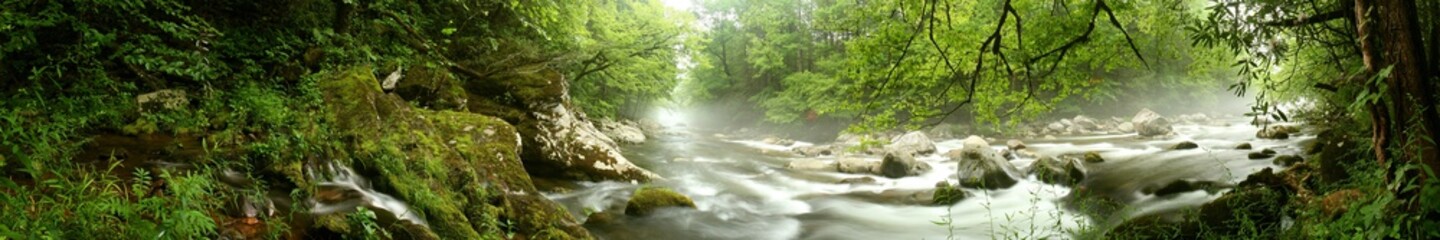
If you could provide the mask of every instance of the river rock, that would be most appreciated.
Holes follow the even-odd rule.
[[[1181,193],[1203,190],[1210,192],[1217,192],[1229,186],[1212,181],[1195,180],[1185,179],[1178,179],[1162,186],[1152,186],[1142,189],[1142,193],[1151,194],[1158,196],[1169,196]]]
[[[1050,184],[1057,184],[1069,186],[1076,184],[1083,180],[1088,172],[1079,159],[1069,158],[1041,157],[1029,168],[1029,173],[1034,175],[1043,182]]]
[[[1083,115],[1078,115],[1071,120],[1074,126],[1076,126],[1083,130],[1094,130],[1098,128],[1097,120],[1087,117]]]
[[[828,145],[818,145],[816,146],[810,146],[796,147],[792,149],[792,152],[802,156],[811,157],[830,155],[834,153],[832,146]]]
[[[974,188],[1000,189],[1009,187],[1014,185],[1020,175],[1016,167],[1007,161],[990,147],[988,142],[977,136],[970,136],[962,141],[962,146],[959,159],[950,159],[958,162],[957,176],[960,181],[960,186]]]
[[[881,175],[890,178],[898,178],[910,176],[918,176],[930,170],[931,168],[928,163],[923,162],[916,160],[910,154],[904,153],[890,152],[885,155],[879,167]]]
[[[1263,139],[1288,139],[1291,134],[1298,132],[1298,128],[1293,126],[1281,125],[1271,125],[1255,133],[1256,137]]]
[[[1148,109],[1143,109],[1132,118],[1131,123],[1133,124],[1136,131],[1141,137],[1161,136],[1169,134],[1173,131],[1171,121],[1159,114]]]
[[[1248,158],[1254,160],[1264,159],[1272,157],[1276,155],[1276,151],[1269,149],[1265,149],[1257,152],[1253,152],[1248,154]]]
[[[1087,163],[1101,163],[1105,162],[1105,160],[1099,153],[1094,151],[1092,151],[1084,153],[1082,159]]]
[[[1043,156],[1038,153],[1027,149],[1021,149],[1015,150],[1005,149],[1000,152],[1003,157],[1008,160],[1012,160],[1024,158],[1031,159],[1037,159]],[[956,155],[947,152],[947,156]],[[956,150],[952,150],[951,152],[956,152]]]
[[[1253,148],[1251,144],[1252,143],[1241,143],[1235,147],[1235,149],[1240,150],[1249,150]]]
[[[882,163],[881,161],[873,161],[856,158],[845,158],[836,161],[836,170],[843,173],[862,174],[880,174],[880,171]]]
[[[1116,129],[1117,131],[1124,132],[1132,132],[1135,130],[1134,125],[1132,122],[1122,122],[1118,124],[1117,123]]]
[[[1172,146],[1168,149],[1175,150],[1182,150],[1195,149],[1199,147],[1196,143],[1188,141],[1183,141]]]
[[[523,137],[522,154],[527,171],[536,176],[563,179],[589,181],[613,180],[624,181],[646,181],[661,177],[635,165],[622,155],[617,144],[592,125],[583,112],[576,111],[568,92],[568,82],[559,71],[541,65],[517,67],[491,76],[492,81],[465,81],[466,89],[471,93],[468,109],[500,117],[515,125]],[[492,96],[497,91],[503,91],[513,103],[501,103]]]
[[[1007,148],[1011,150],[1017,150],[1024,149],[1027,147],[1026,146],[1022,141],[1014,139],[1012,139],[1007,141]]]
[[[625,210],[626,215],[637,216],[645,216],[659,209],[664,208],[678,207],[695,209],[697,207],[690,198],[667,188],[649,186],[638,188],[627,202]]]
[[[178,89],[165,89],[139,95],[135,98],[141,112],[161,110],[171,110],[178,109],[185,106],[189,102],[186,91]]]
[[[811,171],[835,171],[837,168],[837,164],[835,163],[818,160],[808,159],[797,159],[799,160],[794,160],[786,164],[785,168],[794,170]]]
[[[922,155],[936,153],[936,148],[934,142],[930,140],[928,136],[924,133],[919,131],[913,131],[892,139],[891,144],[887,145],[885,148],[894,152],[915,155]]]
[[[646,136],[642,130],[633,122],[627,121],[616,121],[608,118],[606,119],[601,119],[594,122],[595,127],[605,135],[618,143],[631,144],[639,144],[646,141]]]
[[[1062,123],[1057,121],[1058,122],[1049,123],[1051,124],[1047,125],[1046,129],[1052,132],[1060,132],[1065,131],[1067,127],[1066,125]]]

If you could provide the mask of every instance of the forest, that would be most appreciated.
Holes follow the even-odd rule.
[[[1440,1],[1414,0],[122,0],[0,0],[0,198],[0,239],[1440,239],[1440,178],[1440,115],[1436,89],[1440,82]]]

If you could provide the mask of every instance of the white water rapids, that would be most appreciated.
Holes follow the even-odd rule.
[[[951,206],[894,203],[883,199],[907,197],[906,193],[933,189],[938,182],[953,178],[958,165],[939,154],[917,157],[934,168],[919,176],[892,179],[873,175],[787,170],[784,163],[802,158],[787,154],[791,147],[811,145],[803,142],[787,148],[748,140],[724,140],[702,133],[658,137],[648,143],[626,148],[629,159],[666,177],[668,181],[649,183],[669,187],[694,199],[698,209],[668,208],[646,217],[631,217],[614,227],[590,228],[596,235],[608,239],[997,239],[1074,238],[1087,228],[1102,227],[1132,216],[1197,206],[1214,199],[1224,192],[1195,191],[1162,197],[1142,193],[1138,190],[1183,179],[1236,184],[1252,173],[1268,167],[1282,170],[1268,159],[1250,160],[1245,154],[1262,149],[1273,149],[1281,155],[1298,153],[1300,143],[1314,137],[1305,133],[1286,140],[1255,139],[1257,128],[1246,123],[1249,119],[1231,118],[1216,125],[1175,125],[1176,136],[1159,140],[1138,140],[1133,134],[1062,137],[1053,140],[1023,139],[1030,150],[1051,156],[1097,150],[1107,162],[1087,165],[1090,171],[1082,185],[1095,193],[1115,199],[1125,206],[1120,212],[1089,212],[1069,206],[1066,199],[1074,190],[1068,187],[1042,183],[1031,176],[1012,187],[999,190],[965,189],[973,195]],[[616,182],[590,182],[571,192],[546,194],[583,220],[586,212],[611,210],[623,205],[638,184]],[[841,179],[868,176],[877,180],[876,184],[838,184]],[[936,142],[940,154],[960,147],[959,139]],[[1165,150],[1170,146],[1183,141],[1196,142],[1201,148],[1189,150]],[[1035,159],[1017,159],[1010,162],[1023,170]],[[1252,143],[1255,150],[1234,150],[1239,143]],[[837,157],[817,157],[828,162]]]

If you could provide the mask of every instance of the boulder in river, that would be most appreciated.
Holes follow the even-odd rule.
[[[660,187],[646,186],[635,191],[627,202],[625,210],[626,215],[637,216],[643,216],[652,213],[658,209],[672,207],[696,208],[696,206],[690,198],[686,196],[669,189]]]
[[[1090,151],[1083,154],[1083,160],[1087,163],[1101,163],[1105,162],[1105,160],[1099,153],[1094,151]]]
[[[1249,150],[1253,148],[1251,144],[1252,143],[1241,143],[1235,147],[1235,149],[1240,150]]]
[[[1040,181],[1050,184],[1059,184],[1069,186],[1074,185],[1084,179],[1088,171],[1083,165],[1080,159],[1068,158],[1042,157],[1035,162],[1029,169],[1030,174],[1034,174]]]
[[[1264,159],[1272,157],[1276,155],[1276,151],[1269,149],[1265,149],[1260,151],[1254,152],[1248,154],[1248,158],[1254,160]]]
[[[882,162],[855,158],[846,158],[837,160],[835,168],[839,172],[857,174],[879,174]]]
[[[1001,155],[1008,160],[1012,160],[1024,158],[1027,159],[1034,159],[1042,157],[1039,153],[1026,149],[1021,149],[1015,150],[1005,149],[1001,151]],[[946,156],[956,155],[957,150],[953,150]]]
[[[917,131],[913,131],[894,138],[889,145],[886,146],[886,149],[899,153],[914,155],[918,155],[931,154],[936,152],[936,148],[934,142],[929,139],[924,132]]]
[[[1132,122],[1122,122],[1116,125],[1116,130],[1122,132],[1132,132],[1135,130],[1134,125]]]
[[[1078,115],[1071,120],[1074,126],[1078,127],[1083,130],[1094,130],[1098,129],[1098,121],[1092,118],[1087,117],[1083,115]]]
[[[1017,150],[1024,149],[1027,147],[1026,146],[1022,141],[1014,139],[1012,139],[1007,141],[1007,148],[1011,150]]]
[[[1212,181],[1179,179],[1164,185],[1156,186],[1152,186],[1142,189],[1142,193],[1151,194],[1158,196],[1170,196],[1176,194],[1195,191],[1204,190],[1208,192],[1217,192],[1223,188],[1229,187],[1227,185]]]
[[[922,162],[914,159],[914,157],[907,153],[891,152],[885,155],[879,167],[881,175],[890,178],[899,178],[909,176],[917,176],[930,170],[931,168],[928,163]]]
[[[1196,143],[1188,141],[1183,141],[1172,146],[1168,149],[1175,150],[1183,150],[1194,149],[1199,147]]]
[[[1060,132],[1065,131],[1067,127],[1066,125],[1062,123],[1057,121],[1058,122],[1049,123],[1051,124],[1047,125],[1046,129],[1052,132]]]
[[[1172,124],[1170,120],[1155,112],[1148,109],[1143,109],[1133,117],[1131,121],[1138,135],[1143,137],[1160,136],[1166,135],[1172,133]]]
[[[1299,131],[1299,129],[1293,126],[1281,125],[1271,125],[1255,133],[1256,137],[1263,139],[1288,139],[1290,135]]]
[[[957,176],[960,181],[960,186],[974,188],[998,189],[1007,188],[1014,185],[1020,175],[1016,167],[993,150],[985,140],[977,136],[972,136],[963,140],[958,159],[952,158],[951,160],[958,161],[958,169]]]
[[[618,146],[594,126],[583,112],[576,111],[568,92],[568,82],[559,71],[542,65],[519,67],[488,77],[496,81],[465,81],[465,87],[471,94],[468,103],[468,109],[489,115],[494,115],[514,124],[523,137],[522,154],[527,172],[537,176],[574,180],[597,181],[603,180],[646,181],[661,177],[635,165],[622,155]],[[505,88],[512,103],[501,103],[489,96]]]

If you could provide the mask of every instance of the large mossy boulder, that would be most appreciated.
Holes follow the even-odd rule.
[[[673,207],[695,208],[696,206],[690,198],[684,195],[669,189],[660,187],[647,186],[642,187],[635,191],[627,202],[625,210],[626,215],[637,216],[644,216],[650,214],[659,209]]]
[[[404,230],[412,238],[471,239],[503,238],[503,232],[513,231],[522,238],[575,239],[590,239],[590,234],[557,204],[540,196],[520,160],[520,136],[515,127],[498,118],[473,113],[414,109],[397,95],[383,93],[371,70],[367,68],[354,68],[346,71],[328,73],[318,84],[324,98],[324,119],[332,125],[344,150],[332,156],[338,160],[349,159],[350,165],[372,181],[375,189],[393,196],[406,203],[429,223],[429,233]],[[309,189],[304,169],[312,163],[301,166],[273,166],[303,189]],[[510,226],[502,226],[502,222],[512,222]]]
[[[1010,187],[1017,183],[1021,175],[1018,169],[990,147],[987,141],[977,136],[971,136],[963,140],[963,145],[957,154],[946,154],[952,156],[951,160],[958,162],[957,176],[960,186],[972,188],[1000,189]]]
[[[397,84],[393,92],[408,101],[414,102],[423,107],[438,110],[464,110],[468,102],[468,95],[465,91],[461,82],[450,73],[442,68],[420,65],[407,71]]]
[[[562,179],[596,181],[602,180],[643,181],[659,178],[656,174],[635,165],[621,154],[615,142],[590,123],[586,116],[572,105],[568,92],[568,82],[559,72],[544,65],[519,67],[481,79],[467,81],[466,89],[472,95],[469,107],[472,111],[495,114],[515,126],[520,134],[524,136],[521,155],[525,162],[525,169],[535,176]]]

